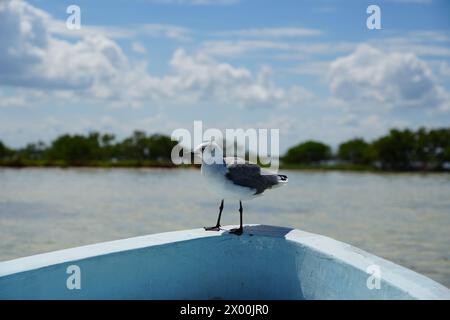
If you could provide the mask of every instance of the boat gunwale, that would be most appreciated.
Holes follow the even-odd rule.
[[[331,259],[335,262],[345,264],[367,274],[367,267],[371,265],[378,265],[383,271],[381,280],[388,284],[401,290],[406,294],[416,299],[450,299],[450,290],[437,282],[423,275],[346,243],[325,236],[291,228],[253,224],[245,225],[247,231],[238,239],[245,239],[252,236],[261,237],[279,238],[306,248],[305,252],[317,254]],[[223,230],[216,232],[206,232],[203,228],[168,232],[110,241],[43,253],[11,260],[0,262],[0,279],[18,274],[71,262],[84,260],[96,257],[176,243],[213,238],[228,235],[228,229],[236,226],[225,226]],[[237,237],[230,234],[229,237]]]

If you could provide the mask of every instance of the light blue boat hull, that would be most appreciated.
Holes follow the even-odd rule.
[[[326,237],[293,229],[258,225],[246,226],[244,235],[239,237],[226,232],[206,232],[200,229],[164,233],[115,241],[41,254],[0,263],[0,299],[7,299],[450,299],[450,290],[426,277],[349,245]],[[67,287],[67,282],[72,273],[67,273],[69,265],[79,267],[78,280],[81,289]],[[374,280],[371,270],[379,270],[379,277]]]

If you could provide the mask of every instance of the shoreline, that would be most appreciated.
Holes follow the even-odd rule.
[[[67,169],[87,168],[98,169],[167,169],[171,170],[182,169],[199,169],[200,165],[175,165],[171,163],[148,161],[129,161],[113,162],[95,161],[88,163],[69,163],[62,161],[31,161],[0,161],[0,168],[19,169],[35,168],[40,169],[54,168]],[[369,166],[344,164],[332,165],[290,165],[280,165],[280,170],[286,170],[312,172],[350,172],[373,173],[420,173],[424,174],[431,173],[450,173],[450,170],[387,170]]]

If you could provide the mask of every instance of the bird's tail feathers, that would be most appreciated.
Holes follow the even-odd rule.
[[[288,182],[288,177],[285,175],[279,175],[281,174],[277,175],[278,179],[278,183],[281,185],[287,184]]]

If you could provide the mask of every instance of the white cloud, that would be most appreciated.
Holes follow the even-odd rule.
[[[159,37],[166,37],[172,39],[184,41],[191,39],[191,35],[192,31],[189,29],[184,27],[166,24],[145,24],[141,25],[137,28],[137,32],[148,36]]]
[[[449,63],[446,61],[443,61],[439,62],[439,72],[442,77],[446,77],[448,80],[450,77],[450,63]]]
[[[332,53],[348,52],[356,47],[356,43],[342,42],[337,43],[329,42],[310,43],[300,42],[278,41],[262,39],[242,39],[240,40],[216,40],[204,42],[200,50],[205,53],[218,57],[232,57],[241,56],[247,53],[251,53],[263,51],[277,51],[284,54],[278,54],[278,56],[285,60],[296,60],[302,58],[319,55],[328,55]]]
[[[330,66],[330,62],[328,61],[305,61],[305,62],[301,64],[296,67],[289,70],[292,73],[303,75],[309,75],[321,77],[324,75],[326,75],[328,71]]]
[[[164,104],[182,104],[209,103],[213,105],[232,103],[237,106],[284,106],[297,104],[311,98],[312,94],[298,86],[283,89],[269,80],[270,73],[265,67],[255,76],[250,70],[214,60],[208,53],[201,50],[196,54],[191,55],[181,48],[175,51],[170,62],[171,74],[159,77],[148,74],[146,63],[132,63],[115,41],[103,35],[94,35],[86,33],[74,42],[58,39],[48,29],[48,25],[55,25],[54,20],[44,11],[37,9],[23,1],[11,0],[0,6],[0,25],[5,41],[0,42],[0,51],[3,55],[0,65],[0,84],[11,86],[42,90],[52,94],[54,99],[89,100],[108,100],[108,105],[138,107],[149,103]],[[147,32],[165,33],[168,37],[183,37],[186,30],[177,28],[171,29],[161,25],[148,25],[143,29]],[[144,52],[142,44],[135,43],[131,46],[135,51]],[[17,100],[7,102],[11,105],[21,102]]]
[[[54,35],[58,35],[63,36],[67,38],[82,38],[87,36],[100,35],[113,39],[117,39],[132,38],[136,36],[138,32],[140,26],[135,26],[131,28],[121,27],[108,26],[86,25],[82,24],[80,29],[68,29],[65,21],[56,20],[50,17],[46,21],[46,25],[48,32]]]
[[[131,39],[139,37],[166,38],[179,41],[184,41],[191,40],[193,32],[191,29],[181,26],[169,24],[139,24],[126,27],[105,26],[93,25],[82,25],[80,29],[71,30],[66,27],[66,23],[63,21],[56,20],[47,15],[46,24],[49,33],[63,36],[67,38],[83,38],[89,36],[101,35],[111,39]]]
[[[381,108],[386,107],[402,107],[406,106],[428,108],[441,108],[448,101],[445,91],[437,83],[427,63],[421,60],[415,54],[396,52],[386,53],[367,45],[360,45],[352,54],[338,58],[330,64],[329,83],[332,93],[338,98],[354,105],[375,105]]]
[[[381,48],[389,52],[410,52],[422,57],[428,56],[429,57],[439,57],[446,58],[450,57],[450,50],[449,48],[450,40],[445,38],[449,37],[446,33],[430,32],[422,33],[424,32],[412,32],[407,34],[407,35],[378,39],[369,43],[377,48]]]
[[[0,103],[0,108],[3,107],[5,108],[10,107],[22,107],[26,106],[27,102],[26,98],[23,96],[4,96],[0,95],[1,96]]]
[[[133,51],[138,53],[143,54],[147,53],[147,51],[145,47],[142,43],[135,41],[132,44],[132,49]]]
[[[42,103],[46,103],[51,102],[53,98],[63,98],[68,92],[60,91],[53,95],[49,95],[44,91],[40,89],[35,89],[15,87],[13,89],[12,87],[0,86],[0,108],[17,108],[26,109],[30,111],[37,108]]]
[[[322,34],[322,30],[296,27],[279,27],[277,28],[258,28],[238,30],[221,32],[220,35],[231,36],[249,37],[280,38],[289,38],[304,37],[317,36]]]
[[[168,98],[182,100],[182,102],[196,102],[207,101],[211,103],[232,104],[239,106],[270,106],[275,107],[301,103],[303,101],[311,98],[312,94],[305,89],[296,86],[286,89],[277,86],[269,80],[270,74],[270,68],[262,68],[255,77],[249,69],[235,67],[229,64],[216,61],[207,55],[200,53],[189,55],[182,49],[177,49],[174,54],[170,63],[173,70],[173,75],[153,80],[153,84],[158,88],[164,88],[163,92]]]
[[[52,36],[47,27],[52,19],[47,13],[30,5],[23,1],[11,0],[1,3],[0,8],[0,28],[1,32],[0,53],[2,57],[0,61],[0,84],[23,87],[38,88],[84,90],[95,87],[98,83],[108,81],[120,76],[121,71],[128,70],[129,64],[121,49],[115,42],[103,36],[88,36],[75,43],[60,40]]]
[[[273,41],[261,40],[240,40],[236,41],[224,40],[215,40],[213,41],[208,41],[204,42],[200,50],[206,54],[215,56],[228,57],[239,56],[246,53],[261,50],[289,50],[291,47],[291,45],[287,43]]]
[[[425,30],[427,31],[421,30],[417,30],[419,31],[413,31],[408,34],[408,38],[413,41],[424,41],[445,42],[450,42],[450,37],[449,32],[446,32],[434,30]]]

